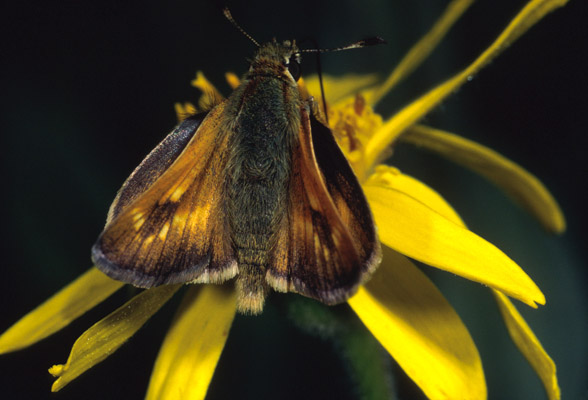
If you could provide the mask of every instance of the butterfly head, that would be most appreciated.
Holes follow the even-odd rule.
[[[249,72],[249,76],[269,75],[280,76],[295,83],[299,79],[301,71],[300,67],[301,59],[300,51],[295,41],[286,40],[281,43],[274,39],[270,42],[261,44],[253,59]]]

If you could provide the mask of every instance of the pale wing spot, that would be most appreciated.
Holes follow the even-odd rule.
[[[178,215],[174,215],[173,220],[173,225],[181,225],[183,223],[184,217]]]
[[[134,222],[139,221],[137,220],[143,219],[144,215],[139,208],[136,208],[131,211],[131,212],[133,216],[132,218]]]
[[[183,226],[185,223],[187,219],[188,215],[185,211],[182,212],[181,213],[179,209],[174,215],[172,223],[172,225],[177,226]]]
[[[316,197],[312,191],[309,191],[307,194],[308,199],[311,207],[315,211],[320,209],[320,202],[318,198]]]
[[[152,243],[155,237],[155,235],[151,235],[149,236],[144,240],[143,245],[148,246]]]
[[[174,216],[172,221],[168,230],[168,234],[173,235],[173,237],[181,237],[182,233],[183,232],[184,232],[186,225],[186,219],[179,216]]]
[[[170,227],[170,223],[168,222],[166,222],[162,227],[158,235],[158,238],[163,241],[166,237]]]
[[[313,236],[314,236],[314,244],[315,256],[318,260],[320,255],[321,250],[321,246],[320,239],[317,233],[315,232]]]
[[[169,201],[173,202],[177,202],[188,188],[189,184],[184,184],[184,183],[179,186],[176,189],[171,195],[169,198]]]
[[[331,264],[331,255],[328,247],[323,247],[323,252],[327,266],[329,264]]]
[[[179,233],[183,232],[187,222],[187,213],[183,210],[178,210],[174,215],[170,225],[168,229],[168,234],[170,230],[175,233]]]
[[[190,228],[198,227],[197,229],[201,231],[206,231],[209,223],[209,219],[211,212],[212,207],[208,202],[203,205],[194,206],[188,216],[184,217],[190,219],[186,223]]]
[[[335,206],[340,215],[343,217],[343,215],[347,215],[350,213],[347,205],[342,198],[337,198],[335,201]]]
[[[136,231],[140,231],[139,230],[144,223],[145,221],[145,219],[141,217],[141,218],[136,220],[133,225],[133,226]]]
[[[313,236],[314,238],[314,245],[315,249],[320,249],[320,239],[317,233],[315,232]]]
[[[194,178],[195,172],[190,170],[185,171],[182,175],[178,177],[177,181],[161,196],[158,202],[160,205],[169,202],[177,202],[188,188],[191,184]]]

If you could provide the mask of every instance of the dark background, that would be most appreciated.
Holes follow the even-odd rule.
[[[128,174],[175,124],[174,101],[196,101],[200,94],[188,84],[199,68],[227,95],[230,91],[223,79],[224,71],[244,72],[255,47],[225,21],[215,2],[22,1],[0,7],[0,112],[2,178],[2,277],[0,281],[1,331],[90,267],[89,249],[102,228],[109,203]],[[527,271],[547,296],[547,305],[536,311],[517,304],[557,364],[564,399],[588,398],[587,307],[585,257],[586,198],[585,124],[588,82],[586,67],[588,6],[585,1],[577,0],[550,15],[427,117],[425,122],[479,141],[515,160],[542,179],[562,205],[570,228],[560,237],[552,236],[486,181],[437,157],[399,146],[392,163],[440,191],[455,206],[472,229],[504,250]],[[261,1],[228,2],[236,19],[257,40],[313,37],[324,47],[335,47],[373,34],[385,37],[389,45],[325,55],[322,60],[324,74],[380,72],[383,77],[442,12],[444,2],[340,1],[334,2],[302,1],[288,3]],[[345,368],[330,344],[299,332],[271,301],[264,316],[256,318],[238,316],[211,387],[209,398],[353,398]],[[90,325],[122,303],[133,291],[127,288],[56,335],[28,349],[0,357],[0,379],[3,398],[49,398],[62,399],[143,398],[153,361],[178,300],[168,303],[125,347],[57,394],[49,394],[52,379],[46,371],[53,363],[64,363],[75,339]],[[476,284],[424,266],[459,312],[480,349],[491,399],[536,399],[544,396],[540,382],[511,343],[489,292]],[[482,1],[472,7],[428,60],[377,109],[385,116],[470,63],[497,35],[524,2]],[[413,398],[410,386],[401,375],[398,385],[405,398]],[[306,73],[314,71],[310,56],[303,67]]]

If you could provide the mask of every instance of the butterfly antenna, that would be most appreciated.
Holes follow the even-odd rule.
[[[320,57],[320,52],[315,52],[316,56],[316,60],[317,72],[319,83],[320,91],[322,99],[322,104],[324,113],[325,121],[327,125],[329,124],[326,97],[323,81],[322,69]],[[306,38],[301,41],[311,41],[315,49],[319,48],[318,42],[314,38],[310,37],[311,38]]]
[[[227,8],[229,7],[225,7],[223,10],[224,15],[232,24],[235,27],[245,36],[250,40],[258,47],[260,47],[260,44],[250,35],[237,23],[231,14],[229,9]]]
[[[380,37],[370,37],[372,38],[367,38],[350,44],[345,46],[335,48],[327,49],[314,48],[308,49],[303,49],[299,52],[306,53],[320,53],[340,51],[361,48],[369,46],[382,44],[386,44],[386,41]]]
[[[317,60],[317,69],[319,81],[320,89],[322,96],[322,100],[324,112],[325,120],[325,121],[328,127],[329,124],[328,113],[327,107],[326,96],[324,88],[323,81],[322,71],[320,59],[320,53],[316,52]]]
[[[345,46],[335,48],[327,49],[320,49],[314,39],[309,39],[314,42],[316,48],[306,49],[301,49],[300,52],[309,53],[315,53],[317,56],[317,66],[320,89],[321,90],[323,107],[325,115],[325,119],[328,126],[328,115],[326,99],[323,83],[321,66],[320,59],[320,53],[330,52],[354,49],[359,48],[386,43],[386,41],[380,37],[371,37],[350,44]]]

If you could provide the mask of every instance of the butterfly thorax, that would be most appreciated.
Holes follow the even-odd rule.
[[[256,312],[261,309],[267,291],[266,274],[273,246],[276,240],[275,235],[287,213],[288,205],[288,185],[291,173],[291,149],[300,127],[300,95],[284,61],[287,51],[275,55],[277,49],[283,49],[282,45],[272,43],[260,49],[250,71],[245,75],[242,85],[229,97],[227,107],[235,111],[236,118],[229,123],[232,135],[226,182],[226,207],[233,245],[239,269],[237,284],[239,295],[239,308],[248,312]]]

